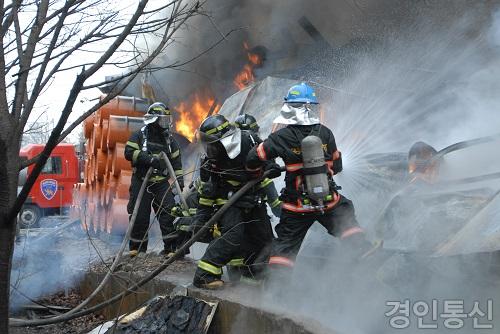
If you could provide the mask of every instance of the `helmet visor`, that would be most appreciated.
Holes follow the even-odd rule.
[[[153,123],[158,119],[158,115],[149,114],[145,114],[144,117],[144,123],[147,124],[151,124]]]
[[[318,105],[316,104],[307,103],[297,102],[292,102],[288,103],[285,103],[292,109],[304,109],[308,111],[313,113],[314,116],[317,113],[318,109]]]
[[[172,120],[171,115],[159,115],[158,118],[158,124],[161,128],[165,129],[169,129],[170,128],[172,124]]]
[[[219,136],[215,134],[208,134],[205,132],[198,131],[197,138],[201,144],[202,147],[208,158],[213,159],[221,156],[219,151],[224,150],[226,151],[227,155],[230,159],[234,159],[241,151],[241,130],[230,124],[230,128],[223,134]]]

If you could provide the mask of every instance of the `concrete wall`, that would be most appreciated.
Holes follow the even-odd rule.
[[[239,302],[224,297],[228,292],[213,292],[187,287],[187,295],[207,301],[214,301],[219,303],[209,333],[225,334],[236,333],[240,334],[251,333],[279,333],[298,334],[321,333],[335,333],[323,328],[312,320],[300,323],[286,316],[273,313],[254,307],[245,305],[243,300]],[[153,279],[137,292],[130,295],[102,310],[101,314],[109,320],[127,312],[131,312],[156,295],[168,295],[179,285],[168,280],[160,279]],[[99,303],[121,292],[126,281],[140,281],[138,275],[122,274],[118,273],[106,285],[99,296],[93,301],[92,305]],[[105,274],[90,272],[82,282],[80,287],[83,297],[88,296],[98,286]]]

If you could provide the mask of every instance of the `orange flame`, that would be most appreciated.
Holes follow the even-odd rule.
[[[247,55],[248,63],[244,65],[243,69],[238,73],[233,81],[238,90],[242,90],[249,85],[255,81],[255,77],[253,71],[254,68],[262,65],[262,58],[258,54],[250,53],[248,44],[245,41],[243,44],[244,49],[247,51]]]
[[[239,90],[243,90],[247,86],[255,81],[255,75],[254,77],[252,66],[249,64],[245,64],[242,70],[236,76],[233,82]]]
[[[178,133],[183,135],[191,141],[194,139],[195,132],[199,125],[208,115],[215,102],[213,94],[205,92],[205,93],[198,92],[190,96],[187,102],[182,102],[174,108],[177,112],[176,129]],[[221,106],[217,103],[214,108],[213,113],[217,113]]]
[[[251,64],[258,66],[262,65],[262,60],[260,56],[256,54],[248,53],[247,54],[248,58]]]

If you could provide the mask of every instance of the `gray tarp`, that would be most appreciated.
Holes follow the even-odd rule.
[[[273,77],[266,77],[266,78],[250,86],[226,99],[219,112],[219,113],[227,117],[229,121],[233,121],[239,115],[245,113],[255,116],[261,128],[260,133],[264,139],[271,132],[273,120],[279,115],[284,99],[290,87],[298,83],[297,81]]]

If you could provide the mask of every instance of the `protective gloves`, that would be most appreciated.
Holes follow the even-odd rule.
[[[172,183],[171,187],[173,195],[179,195],[178,190],[177,192],[177,188],[174,183],[173,185]],[[184,188],[184,183],[183,179],[178,179],[179,187],[180,187],[180,191],[182,192]]]
[[[158,170],[162,171],[166,169],[166,162],[162,159],[156,156],[152,156],[150,160],[150,166]]]
[[[273,162],[265,165],[264,170],[265,171],[269,171],[269,174],[266,176],[269,178],[276,178],[280,176],[281,176],[281,166],[278,164]]]

